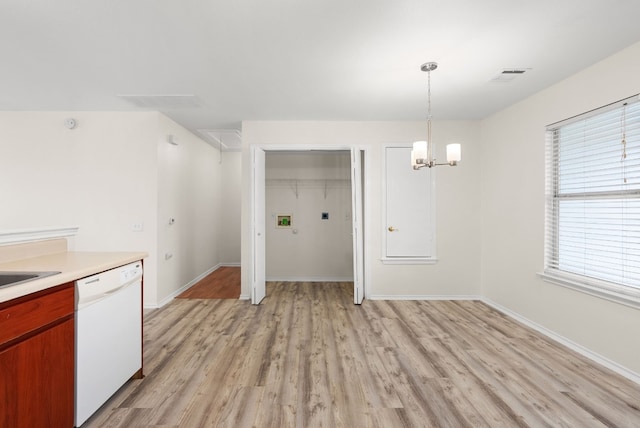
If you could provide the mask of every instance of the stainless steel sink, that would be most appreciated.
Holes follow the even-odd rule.
[[[0,271],[0,288],[11,286],[34,280],[58,274],[61,273],[58,271],[34,271],[30,272],[16,271]]]

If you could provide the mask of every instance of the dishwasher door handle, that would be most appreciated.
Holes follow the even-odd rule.
[[[114,293],[122,289],[124,287],[123,285],[116,288],[114,288],[104,292],[104,296],[106,296]]]

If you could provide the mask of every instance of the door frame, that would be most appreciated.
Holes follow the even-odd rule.
[[[265,202],[266,190],[260,193],[255,191],[255,184],[260,181],[266,183],[265,173],[266,169],[266,152],[259,147],[250,147],[251,163],[251,181],[252,185],[251,214],[251,247],[252,251],[251,264],[251,304],[258,305],[263,300],[266,295],[266,280],[265,273],[266,251],[265,247],[266,233],[265,227],[266,223],[265,206]],[[262,211],[262,215],[258,215],[258,211]]]
[[[370,193],[371,147],[363,145],[268,145],[253,144],[249,146],[249,153],[253,154],[255,149],[260,149],[265,151],[265,153],[286,151],[291,152],[303,152],[342,151],[351,152],[355,149],[363,152],[364,156],[362,160],[363,179],[362,184],[363,188],[361,194],[363,210],[362,216],[364,220],[363,237],[364,241],[363,252],[366,253],[361,255],[363,262],[363,284],[364,298],[366,298],[371,294],[370,287],[370,254],[364,250],[371,239]],[[256,241],[254,236],[251,236],[250,245],[250,255],[249,259],[251,264],[248,271],[252,272],[252,277],[250,283],[252,288],[254,279],[256,252]],[[249,210],[252,222],[255,214],[255,202],[256,190],[253,175],[249,182],[250,204]],[[253,169],[253,155],[251,155],[251,166]],[[262,190],[266,192],[266,187]]]
[[[364,260],[366,257],[364,243],[364,234],[363,189],[364,185],[363,174],[364,169],[363,160],[363,151],[358,148],[352,148],[350,156],[351,166],[350,170],[351,174],[351,192],[352,212],[351,216],[352,220],[353,274],[354,290],[354,304],[361,304],[365,297],[364,286]]]

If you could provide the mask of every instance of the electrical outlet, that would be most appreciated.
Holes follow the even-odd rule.
[[[143,223],[141,222],[136,222],[131,225],[131,230],[134,232],[142,232],[144,229]]]

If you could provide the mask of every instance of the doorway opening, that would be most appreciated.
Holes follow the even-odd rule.
[[[252,246],[252,303],[257,304],[266,296],[266,280],[287,281],[315,281],[330,282],[353,281],[354,303],[360,304],[365,296],[364,259],[364,165],[365,151],[357,148],[340,148],[304,150],[279,150],[252,147],[253,174],[252,179],[252,217],[253,221]]]

